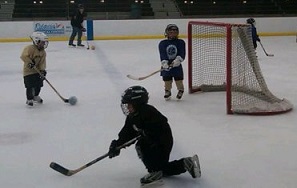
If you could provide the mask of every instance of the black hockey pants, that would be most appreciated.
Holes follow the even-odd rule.
[[[41,87],[43,87],[43,80],[41,79],[39,74],[33,74],[24,77],[24,83],[26,90],[26,94],[27,100],[31,100],[35,97],[33,96],[38,96],[41,90]]]
[[[170,153],[172,149],[173,144],[173,140],[172,140],[166,144],[155,145],[151,145],[151,143],[148,143],[144,140],[139,140],[136,145],[136,150],[139,157],[143,162],[149,172],[162,171],[164,176],[178,175],[179,174],[186,172],[186,171],[183,164],[183,160],[184,159],[176,160],[169,162]]]

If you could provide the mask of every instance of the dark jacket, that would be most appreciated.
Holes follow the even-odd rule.
[[[85,16],[86,18],[86,13],[84,12],[81,14],[79,10],[76,10],[74,14],[72,15],[71,20],[71,26],[73,27],[77,27],[81,29],[83,28],[82,24],[84,20]]]

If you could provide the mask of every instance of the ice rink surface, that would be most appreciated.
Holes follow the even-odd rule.
[[[157,46],[160,40],[113,40],[111,41],[91,41],[90,44],[96,46],[96,50],[68,48],[67,42],[50,42],[47,51],[47,78],[63,97],[77,96],[78,104],[73,107],[63,102],[45,82],[41,94],[45,104],[27,108],[25,104],[26,99],[22,75],[22,62],[19,57],[24,47],[31,43],[0,43],[0,112],[1,116],[0,133],[0,180],[2,188],[133,188],[139,187],[139,179],[146,174],[146,169],[138,158],[133,146],[121,151],[121,155],[113,159],[104,159],[69,178],[49,168],[50,162],[54,161],[69,169],[78,168],[107,152],[111,140],[115,139],[124,122],[125,117],[120,110],[121,93],[128,87],[134,85],[142,85],[150,92],[150,103],[168,117],[175,140],[171,160],[198,154],[200,159],[202,174],[201,179],[192,179],[188,173],[165,179],[163,188],[296,188],[297,182],[297,139],[296,110],[281,115],[265,116],[226,115],[225,92],[213,93],[185,94],[181,101],[163,101],[163,82],[158,74],[142,81],[129,80],[125,75],[143,76],[158,69],[160,65]],[[259,45],[257,52],[261,68],[269,89],[276,96],[290,100],[296,107],[297,101],[296,95],[297,65],[296,59],[297,45],[294,37],[262,37],[262,42],[268,53],[273,53],[275,57],[267,57]],[[187,76],[187,60],[184,64],[184,70]],[[187,87],[187,77],[184,82]],[[174,89],[173,96],[177,95]]]

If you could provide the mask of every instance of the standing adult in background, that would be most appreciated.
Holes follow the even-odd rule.
[[[41,87],[43,87],[43,81],[46,75],[46,53],[45,48],[47,48],[48,44],[48,37],[42,32],[33,32],[31,36],[30,37],[33,42],[33,44],[26,46],[23,51],[20,58],[22,59],[24,63],[23,68],[23,73],[24,83],[26,90],[26,94],[27,100],[26,104],[29,106],[33,106],[33,102],[42,103],[43,103],[43,101],[39,95],[41,90]]]
[[[184,61],[186,53],[185,48],[185,44],[184,40],[178,38],[179,32],[179,28],[174,24],[168,24],[165,30],[165,36],[167,39],[162,40],[159,44],[159,51],[161,63],[162,68],[161,75],[163,79],[165,87],[165,94],[164,96],[165,100],[169,100],[171,96],[171,92],[173,80],[174,79],[178,92],[176,96],[177,99],[181,99],[184,92],[184,88],[183,81],[184,78],[182,64],[180,64]]]
[[[251,24],[252,33],[252,37],[254,48],[255,50],[257,47],[257,41],[260,42],[260,39],[258,35],[256,27],[255,28],[256,23],[254,18],[250,18],[246,20],[247,24]]]
[[[86,31],[86,30],[83,26],[83,22],[86,16],[86,11],[85,13],[84,7],[81,3],[80,5],[79,3],[78,8],[74,13],[71,18],[72,33],[69,40],[69,46],[71,46],[76,47],[76,46],[73,42],[77,34],[77,46],[79,46],[84,47],[84,46],[81,39],[82,37],[82,33]]]

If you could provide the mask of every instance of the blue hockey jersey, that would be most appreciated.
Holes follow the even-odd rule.
[[[178,56],[180,56],[184,61],[186,53],[185,44],[184,40],[180,39],[175,39],[171,40],[165,39],[161,41],[160,40],[159,47],[160,61],[166,60],[168,61],[168,65],[171,65],[174,59]],[[184,75],[183,74],[182,63],[180,66],[171,68],[170,70],[165,70],[161,71],[161,76],[171,76],[175,77],[176,76],[180,77]]]

